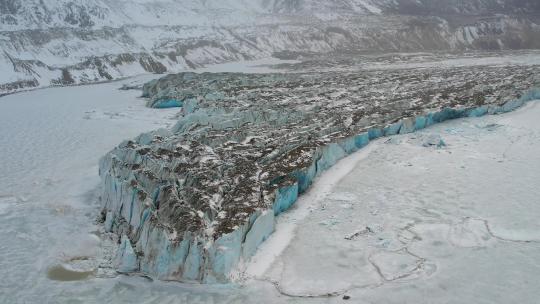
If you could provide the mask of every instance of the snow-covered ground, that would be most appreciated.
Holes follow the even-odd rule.
[[[95,222],[99,207],[95,193],[98,182],[97,160],[121,141],[145,131],[171,125],[177,110],[158,110],[146,108],[139,92],[116,90],[124,84],[139,83],[153,76],[142,76],[134,79],[87,86],[43,89],[0,98],[0,268],[3,272],[0,282],[0,303],[221,303],[342,302],[342,295],[350,296],[353,303],[537,303],[540,298],[538,283],[540,279],[540,225],[537,218],[540,213],[538,181],[540,177],[540,104],[533,102],[525,108],[509,114],[448,122],[417,133],[383,139],[344,160],[324,174],[291,211],[281,216],[275,233],[263,246],[246,271],[244,281],[230,285],[202,286],[150,281],[142,277],[111,276],[112,271],[93,271],[94,264],[106,250],[99,249],[108,245]],[[92,271],[76,275],[63,269],[73,264]],[[438,143],[437,134],[447,144],[443,147],[430,146]],[[320,297],[291,299],[291,295]]]

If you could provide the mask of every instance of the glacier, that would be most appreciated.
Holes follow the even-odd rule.
[[[379,137],[410,133],[451,119],[509,112],[540,96],[537,66],[481,66],[440,69],[345,72],[305,73],[296,74],[188,73],[169,75],[145,85],[143,91],[151,108],[163,100],[191,100],[188,111],[183,107],[178,121],[173,128],[157,130],[124,142],[100,160],[102,216],[108,231],[118,235],[122,241],[118,255],[118,269],[136,271],[161,280],[210,283],[227,282],[234,278],[240,265],[245,264],[275,229],[275,217],[293,206],[298,197],[308,189],[316,177],[346,156],[368,145],[370,141]]]
[[[262,243],[246,266],[257,266],[257,273],[232,273],[233,284],[186,284],[164,281],[151,281],[138,270],[120,276],[121,268],[110,265],[121,261],[122,238],[102,231],[112,229],[112,210],[102,224],[94,222],[102,207],[93,191],[100,181],[96,173],[99,158],[123,140],[157,128],[166,128],[139,139],[150,146],[155,136],[168,137],[172,126],[179,120],[178,109],[145,109],[146,100],[137,98],[141,91],[117,89],[125,85],[138,88],[138,82],[156,76],[145,76],[137,81],[131,79],[95,85],[44,89],[0,98],[1,129],[11,136],[2,137],[0,187],[0,223],[3,242],[0,246],[0,263],[6,274],[0,282],[0,303],[69,302],[101,303],[106,302],[138,302],[234,303],[258,301],[262,303],[342,303],[345,295],[353,302],[398,303],[409,302],[424,303],[473,302],[483,299],[495,303],[537,303],[538,261],[537,196],[539,131],[538,124],[539,104],[532,102],[525,107],[504,115],[486,115],[489,105],[469,113],[485,117],[448,121],[410,134],[376,140],[316,177],[310,187],[297,198],[296,182],[290,181],[290,191],[282,191],[280,205],[292,207],[275,218],[274,232]],[[414,258],[405,252],[379,253],[396,249],[396,239],[412,242],[408,249],[422,259]],[[360,143],[370,136],[376,138],[381,129],[374,126],[357,139]],[[379,267],[384,278],[397,281],[384,282],[371,265],[369,260]],[[316,168],[313,164],[301,174],[312,175]],[[507,80],[511,89],[519,80]],[[258,140],[252,134],[241,141]],[[136,243],[126,237],[135,253]],[[499,76],[494,74],[489,81],[497,82]],[[442,138],[446,147],[436,147]],[[295,175],[300,186],[300,170]],[[333,106],[346,104],[339,99]],[[406,226],[412,221],[418,223],[413,227]],[[489,220],[487,229],[482,219]]]

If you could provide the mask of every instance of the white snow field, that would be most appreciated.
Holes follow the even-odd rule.
[[[540,102],[535,101],[512,113],[446,122],[417,133],[382,139],[342,161],[322,175],[291,211],[281,215],[275,232],[241,274],[241,280],[227,285],[194,285],[153,281],[141,277],[116,275],[106,262],[113,253],[108,247],[114,247],[95,220],[100,208],[95,192],[98,183],[98,159],[123,140],[174,123],[175,109],[161,110],[146,108],[139,91],[119,91],[122,85],[142,82],[154,76],[142,76],[124,81],[85,86],[43,89],[0,98],[0,219],[0,303],[342,303],[345,295],[354,303],[538,303],[540,299],[540,186]]]

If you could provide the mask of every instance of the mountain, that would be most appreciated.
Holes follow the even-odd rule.
[[[299,54],[345,52],[387,52],[521,49],[540,48],[540,1],[530,0],[252,0],[0,0],[0,94],[49,85],[65,85],[109,80],[147,72],[160,73],[173,72],[215,63],[266,57],[273,55],[291,57]]]

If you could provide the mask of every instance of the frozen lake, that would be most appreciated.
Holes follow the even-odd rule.
[[[413,134],[385,138],[344,160],[324,174],[291,211],[280,217],[276,232],[263,246],[245,272],[245,280],[236,284],[213,286],[184,285],[176,283],[152,282],[144,278],[111,275],[111,271],[93,271],[81,280],[58,281],[69,277],[51,271],[73,260],[89,256],[89,267],[99,262],[107,244],[100,239],[100,227],[94,223],[100,207],[94,192],[98,183],[97,166],[99,158],[123,140],[142,132],[172,125],[177,110],[157,110],[146,108],[139,92],[117,90],[125,83],[139,83],[151,77],[147,76],[116,82],[86,86],[44,89],[0,98],[0,249],[0,267],[4,273],[0,281],[0,303],[278,303],[302,302],[317,303],[342,302],[345,294],[355,303],[536,303],[540,300],[540,203],[540,119],[540,104],[534,102],[514,113],[447,122]],[[441,138],[446,145],[438,148]]]
[[[0,98],[0,159],[0,236],[3,241],[0,245],[0,267],[5,271],[0,283],[0,303],[35,303],[37,299],[55,302],[54,297],[62,290],[69,293],[69,289],[47,279],[47,270],[67,258],[95,249],[98,239],[90,233],[98,229],[94,227],[95,213],[98,206],[93,192],[99,181],[97,163],[100,157],[124,139],[136,136],[140,132],[170,125],[175,111],[153,111],[144,106],[145,100],[135,98],[141,93],[134,91],[121,91],[116,89],[128,81],[86,86],[46,89],[12,95]]]

